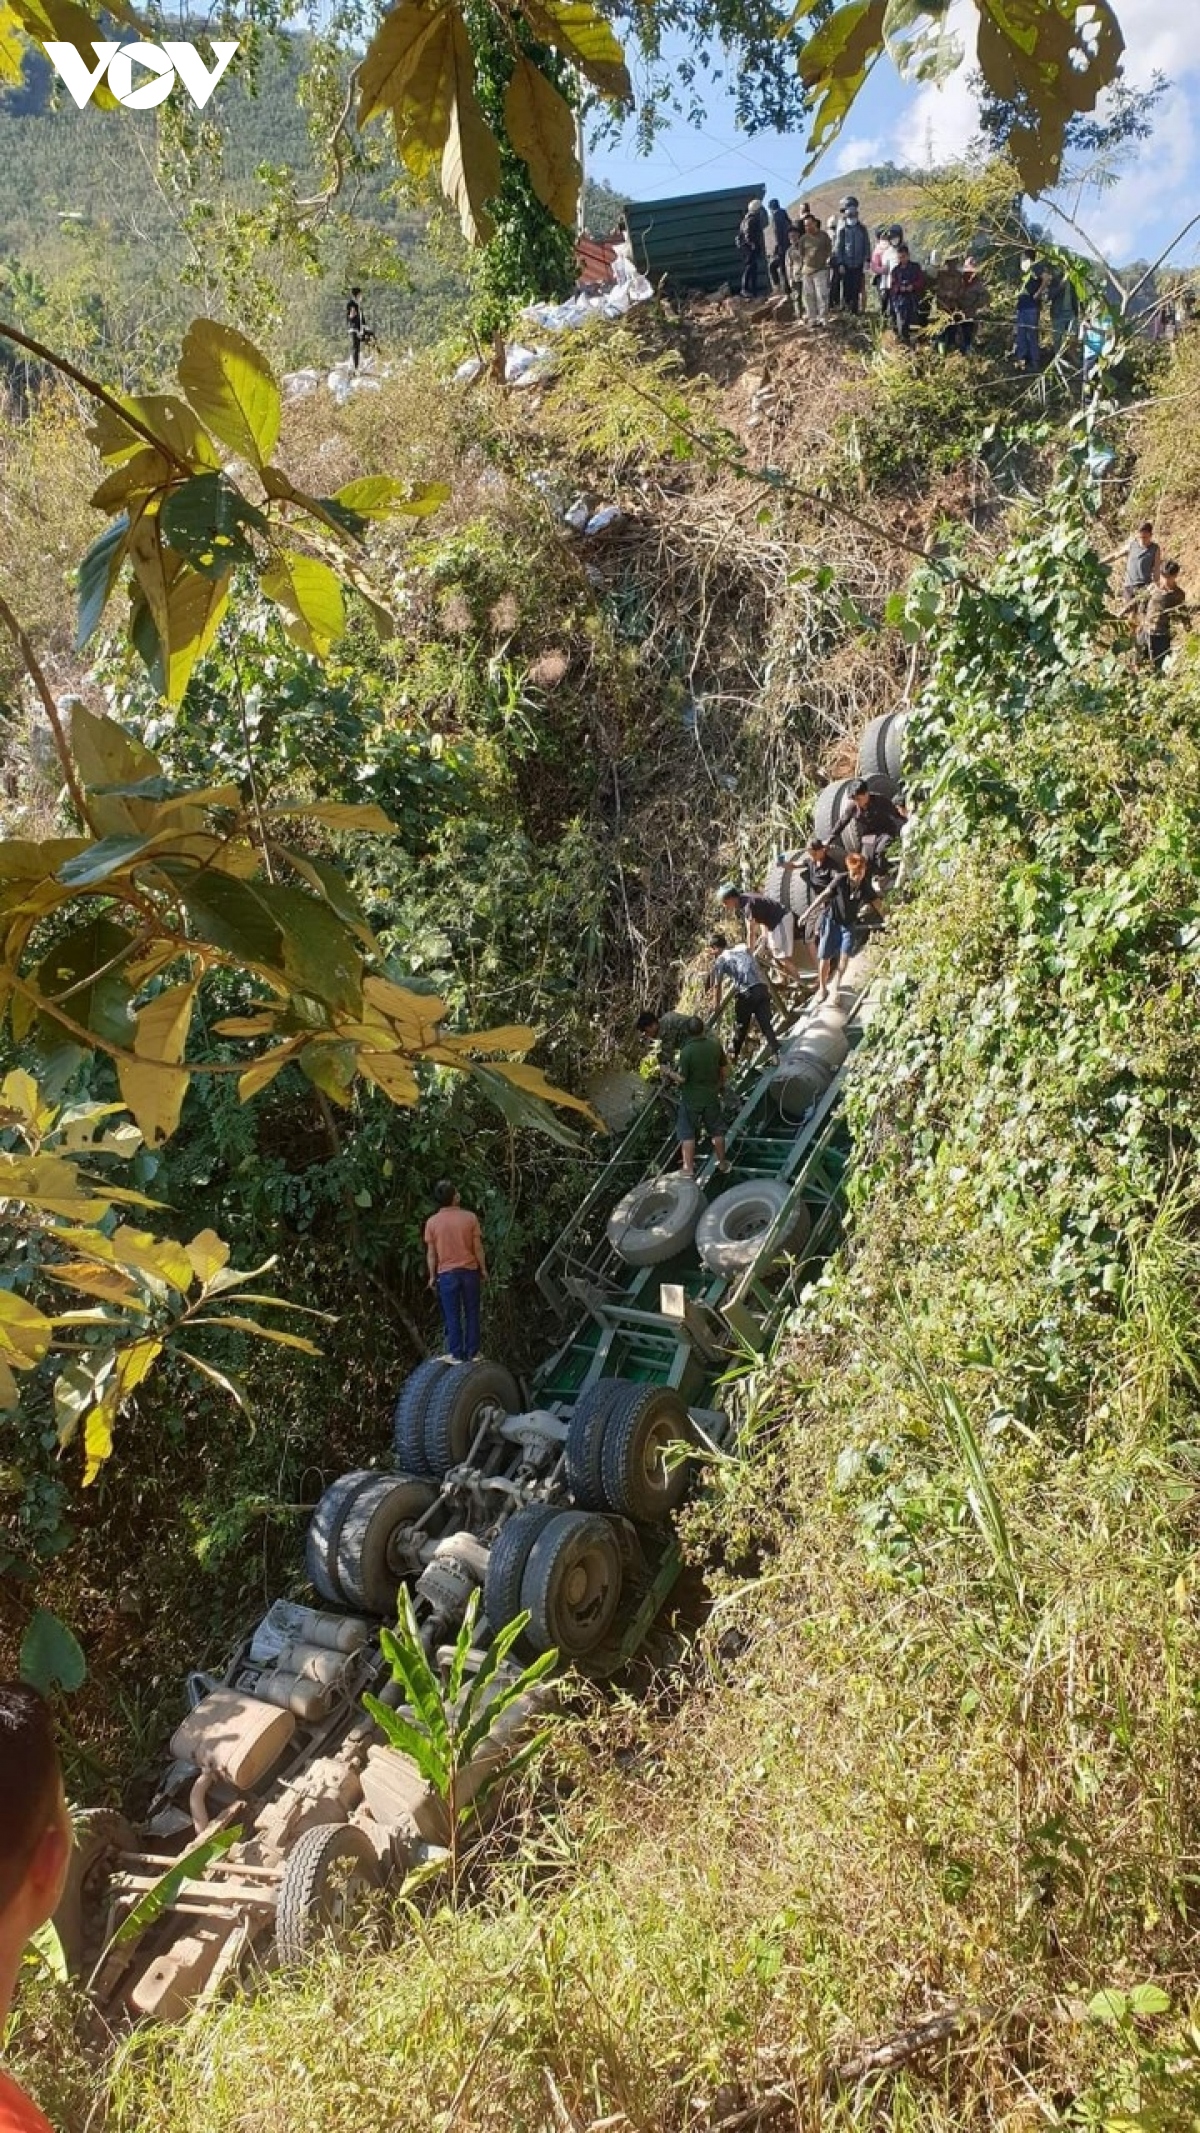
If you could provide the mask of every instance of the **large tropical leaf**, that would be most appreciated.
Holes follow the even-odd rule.
[[[525,163],[534,192],[560,223],[569,225],[576,217],[582,175],[576,151],[575,116],[565,99],[529,57],[523,55],[518,58],[505,94],[505,123],[512,146]]]
[[[187,331],[178,368],[179,382],[194,412],[219,441],[260,468],[268,462],[278,440],[281,421],[281,396],[271,370],[258,349],[237,330],[208,319],[196,319]]]

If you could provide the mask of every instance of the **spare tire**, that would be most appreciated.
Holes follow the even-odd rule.
[[[732,1277],[739,1275],[752,1263],[790,1196],[791,1189],[784,1180],[768,1179],[744,1183],[726,1190],[706,1211],[697,1230],[697,1250],[709,1271]],[[804,1244],[812,1224],[804,1201],[795,1200],[786,1227],[775,1243],[777,1254]]]
[[[685,1249],[691,1242],[704,1205],[703,1193],[695,1181],[673,1172],[640,1184],[622,1198],[607,1222],[608,1243],[629,1265],[647,1266],[666,1261]]]
[[[465,1460],[487,1407],[502,1410],[505,1416],[520,1411],[522,1403],[514,1377],[504,1367],[482,1360],[476,1363],[448,1368],[443,1379],[435,1385],[426,1408],[423,1443],[423,1459],[417,1471],[440,1478]]]
[[[764,884],[764,893],[800,918],[806,913],[810,899],[809,885],[806,877],[800,872],[797,864],[787,863],[778,857],[768,871]]]
[[[883,759],[880,766],[887,775],[899,784],[903,781],[903,761],[904,737],[908,715],[906,710],[899,710],[891,715],[884,738]]]
[[[337,1578],[337,1552],[343,1525],[359,1494],[381,1478],[377,1470],[357,1470],[338,1479],[325,1490],[310,1521],[305,1544],[305,1566],[308,1579],[321,1598],[339,1607],[343,1598]]]
[[[864,729],[860,738],[857,761],[859,777],[867,777],[878,771],[888,775],[887,745],[888,734],[895,714],[889,713],[872,719]]]
[[[834,1069],[815,1053],[801,1051],[798,1046],[781,1064],[772,1076],[770,1087],[772,1096],[782,1117],[791,1123],[798,1124],[825,1093],[833,1079]]]
[[[361,1912],[384,1879],[378,1856],[367,1832],[355,1824],[316,1824],[302,1832],[288,1855],[279,1886],[275,1925],[276,1947],[280,1962],[287,1967],[305,1961],[326,1934],[345,1942],[357,1928],[361,1932]]]
[[[422,1362],[409,1376],[400,1390],[393,1413],[393,1450],[399,1467],[410,1474],[425,1471],[425,1422],[431,1400],[453,1367],[445,1358],[437,1357]]]
[[[397,1530],[421,1515],[437,1499],[437,1488],[426,1478],[392,1474],[372,1477],[372,1483],[354,1499],[343,1521],[337,1547],[336,1572],[341,1597],[351,1606],[379,1616],[393,1616],[401,1575],[390,1567],[390,1553]]]

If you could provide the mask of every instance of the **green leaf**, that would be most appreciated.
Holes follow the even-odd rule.
[[[219,1831],[195,1844],[143,1894],[112,1937],[108,1947],[117,1948],[136,1939],[172,1906],[186,1882],[203,1878],[208,1866],[241,1839],[242,1832],[239,1824]]]
[[[288,637],[314,656],[324,659],[345,630],[345,606],[340,584],[332,568],[317,559],[292,551],[284,551],[273,566],[260,576],[261,592],[283,610]]]
[[[66,886],[77,888],[94,885],[106,879],[126,866],[130,860],[146,850],[154,840],[147,837],[134,835],[113,835],[104,838],[69,860],[59,869],[57,877]]]
[[[406,483],[384,474],[360,478],[344,485],[332,497],[319,500],[328,508],[335,504],[359,519],[424,518],[433,514],[450,498],[451,490],[448,484],[436,482],[422,484]]]
[[[59,1982],[65,1983],[69,1975],[69,1968],[62,1942],[52,1920],[47,1920],[31,1934],[29,1944],[47,1969]]]
[[[575,1148],[579,1146],[579,1136],[545,1104],[517,1086],[490,1067],[478,1065],[471,1070],[486,1095],[513,1125],[542,1133],[564,1147]]]
[[[117,967],[108,968],[134,938],[127,929],[102,916],[71,929],[48,951],[37,971],[37,989],[47,999],[69,992],[62,1004],[63,1013],[74,1022],[111,1043],[127,1048],[132,1043],[134,1028],[130,988]],[[45,1013],[40,1018],[41,1041],[50,1045],[63,1042],[62,1025]]]
[[[446,1691],[447,1702],[452,1709],[456,1706],[461,1692],[465,1669],[471,1650],[474,1632],[480,1611],[481,1593],[479,1588],[475,1588],[471,1593],[465,1614],[456,1638]]]
[[[1150,1981],[1132,1988],[1128,1996],[1129,2009],[1135,2016],[1146,2017],[1169,2013],[1172,2004],[1169,1994],[1160,1986]]]
[[[383,1704],[374,1696],[368,1693],[363,1696],[363,1703],[378,1725],[389,1745],[409,1757],[429,1784],[444,1798],[447,1787],[445,1768],[427,1734],[414,1726],[398,1712]]]
[[[297,1063],[310,1082],[341,1107],[349,1106],[357,1073],[357,1050],[352,1042],[319,1043],[314,1041],[304,1046],[298,1056]]]
[[[204,473],[176,488],[163,504],[160,515],[163,536],[169,547],[207,578],[223,578],[232,568],[253,566],[257,559],[247,529],[267,533],[268,519],[221,474]]]
[[[264,964],[278,970],[283,952],[280,926],[261,885],[212,869],[200,869],[169,859],[163,862],[163,873],[176,883],[177,891],[201,939],[238,956],[251,965]]]
[[[492,1647],[469,1689],[472,1719],[457,1743],[458,1754],[461,1764],[468,1763],[479,1746],[491,1735],[504,1712],[524,1694],[539,1684],[557,1664],[558,1654],[556,1649],[543,1653],[514,1680],[501,1686],[485,1704],[481,1705],[480,1699],[502,1661],[497,1657],[489,1668],[488,1661],[494,1656]]]
[[[177,374],[185,396],[198,417],[219,441],[260,468],[270,459],[279,437],[281,422],[281,395],[268,363],[256,347],[236,329],[205,319],[196,319],[185,336]]]
[[[21,1679],[45,1695],[57,1687],[68,1693],[79,1690],[87,1676],[87,1663],[83,1649],[72,1631],[57,1615],[42,1606],[35,1611],[22,1640],[19,1663]]]
[[[256,894],[280,926],[284,971],[296,990],[352,1015],[360,1012],[362,1000],[362,959],[344,923],[329,906],[291,887],[270,884],[257,886]]]
[[[90,547],[80,563],[78,571],[78,617],[75,649],[82,650],[90,640],[99,624],[125,558],[130,525],[129,517],[123,514],[108,527]]]
[[[1105,1988],[1096,1994],[1088,2003],[1088,2011],[1095,2019],[1118,2025],[1125,2019],[1128,2012],[1128,2002],[1125,1994],[1114,1988]]]

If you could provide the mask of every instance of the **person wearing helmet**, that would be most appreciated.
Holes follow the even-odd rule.
[[[742,297],[757,297],[760,264],[765,264],[765,243],[764,212],[761,197],[753,197],[748,203],[747,209],[739,225],[736,238],[737,251],[742,260],[741,291]]]
[[[794,980],[805,974],[796,957],[795,919],[789,907],[762,892],[743,892],[731,883],[722,886],[718,893],[718,902],[731,919],[745,921],[746,945],[753,956],[761,946],[768,946],[777,966]]]
[[[865,274],[871,255],[870,235],[859,219],[858,201],[854,196],[846,196],[841,203],[841,216],[834,248],[834,260],[837,271],[841,307],[856,315],[862,310]]]
[[[772,286],[784,292],[791,288],[789,257],[792,235],[792,224],[787,212],[775,197],[768,202],[770,221],[767,237],[769,273]]]

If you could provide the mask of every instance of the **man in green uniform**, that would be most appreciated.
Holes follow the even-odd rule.
[[[680,1051],[678,1063],[679,1105],[676,1130],[681,1149],[683,1175],[694,1178],[698,1131],[703,1126],[708,1129],[721,1171],[728,1171],[721,1092],[730,1068],[723,1048],[718,1038],[706,1033],[701,1017],[691,1017],[690,1032]]]
[[[648,1010],[639,1015],[636,1026],[638,1034],[648,1043],[658,1041],[658,1063],[664,1070],[673,1068],[679,1050],[688,1037],[695,1018],[692,1013]]]

